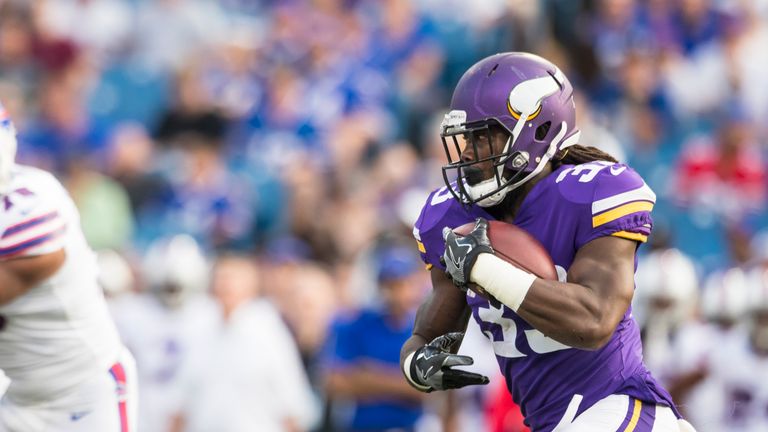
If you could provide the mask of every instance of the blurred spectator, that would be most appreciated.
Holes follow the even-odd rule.
[[[340,291],[337,280],[328,270],[311,262],[304,262],[297,265],[289,279],[289,286],[283,287],[286,291],[279,293],[273,292],[275,301],[279,301],[279,309],[292,333],[311,381],[316,384],[320,381],[318,368],[320,359],[321,350],[327,339],[330,326],[334,315],[340,306],[343,296]],[[269,274],[268,279],[273,279]]]
[[[765,20],[734,7],[722,20],[722,37],[713,39],[690,54],[689,58],[669,56],[664,63],[664,81],[679,115],[686,118],[696,114],[717,114],[722,108],[734,104],[743,107],[748,117],[754,120],[764,118],[768,112],[768,86],[757,80],[768,71],[768,53],[758,47],[764,46],[768,38],[768,31]],[[686,3],[702,3],[702,0],[694,0]]]
[[[136,15],[136,31],[133,38],[137,48],[136,53],[139,61],[154,69],[165,70],[176,70],[190,59],[226,37],[227,20],[217,2],[208,2],[177,0],[161,0],[157,1],[140,2]]]
[[[121,0],[101,0],[97,1],[87,0],[47,0],[40,2],[38,15],[39,25],[43,28],[53,37],[60,39],[69,39],[88,50],[90,54],[98,56],[117,54],[124,48],[128,41],[134,24],[130,6]]]
[[[22,92],[29,92],[33,80],[40,71],[35,68],[34,59],[34,32],[31,12],[28,7],[24,7],[17,3],[5,3],[0,5],[0,77],[3,81],[10,82],[20,87]],[[3,103],[7,103],[5,97]]]
[[[374,162],[365,183],[357,187],[361,189],[365,189],[366,193],[378,196],[379,202],[379,212],[383,218],[379,225],[381,230],[387,232],[394,232],[401,222],[398,218],[396,204],[399,199],[408,189],[412,185],[418,181],[419,175],[419,157],[413,148],[405,143],[397,143],[387,148],[382,150]],[[409,223],[408,230],[403,234],[409,234],[413,224]]]
[[[638,2],[634,0],[600,0],[597,5],[593,18],[591,39],[594,43],[596,55],[604,74],[609,77],[615,74],[624,62],[626,53],[650,41],[648,37],[647,29],[638,22]]]
[[[398,117],[397,122],[401,137],[414,144],[417,149],[423,151],[424,143],[420,142],[423,135],[424,119],[441,107],[441,100],[445,99],[445,96],[435,97],[434,90],[444,66],[445,57],[439,46],[425,44],[421,46],[404,61],[397,72],[397,81],[399,85],[396,90],[395,111]]]
[[[317,410],[298,352],[289,332],[276,310],[268,300],[254,297],[260,292],[258,269],[251,259],[238,256],[221,256],[213,268],[212,292],[218,304],[212,325],[196,334],[189,354],[185,359],[174,390],[178,413],[173,423],[172,431],[202,432],[215,430],[225,432],[278,431],[306,431],[314,423]]]
[[[738,220],[747,214],[764,210],[766,202],[766,168],[755,140],[753,124],[744,118],[732,117],[721,128],[716,137],[698,136],[693,138],[687,143],[677,164],[676,196],[685,206],[705,210],[730,221]]]
[[[413,431],[422,412],[422,401],[425,395],[413,389],[401,377],[399,366],[399,346],[411,335],[415,309],[421,299],[420,290],[412,284],[412,275],[420,269],[414,255],[408,249],[397,249],[381,251],[378,272],[381,303],[379,307],[362,310],[342,319],[334,325],[329,350],[328,369],[326,375],[326,389],[329,399],[335,404],[345,400],[355,404],[350,422],[339,425],[337,430],[354,431],[383,431],[388,430]]]
[[[134,218],[128,194],[118,182],[86,167],[74,161],[70,166],[70,174],[67,179],[66,186],[79,209],[84,233],[89,244],[95,249],[120,249],[130,242],[133,233],[134,223]]]
[[[677,9],[673,15],[673,28],[676,29],[676,41],[684,54],[689,54],[694,51],[700,46],[715,39],[720,36],[721,27],[720,24],[720,17],[714,9],[712,0],[683,0],[679,2]]]
[[[19,158],[36,166],[45,167],[59,173],[65,172],[71,162],[83,161],[92,166],[96,166],[106,145],[109,133],[106,125],[98,123],[86,110],[83,87],[86,83],[88,71],[72,63],[66,71],[50,76],[40,85],[40,114],[30,120],[20,138]]]
[[[230,37],[220,43],[211,54],[209,59],[200,67],[203,84],[210,95],[214,106],[232,120],[243,118],[260,104],[264,93],[263,84],[263,77],[264,71],[259,68],[262,54],[261,50],[264,37],[264,23],[246,20],[233,24]]]
[[[580,139],[582,143],[595,147],[609,154],[620,161],[626,163],[627,159],[624,148],[614,134],[609,130],[595,117],[595,113],[591,112],[587,104],[586,95],[581,94],[574,98],[576,105],[577,121],[582,132]]]
[[[132,212],[139,219],[145,214],[157,210],[171,195],[170,185],[165,177],[158,170],[155,159],[158,155],[154,142],[142,125],[131,123],[124,123],[113,132],[109,145],[105,169],[107,174],[121,184],[128,194]]]
[[[177,137],[177,144],[181,150],[171,162],[175,169],[174,175],[169,178],[171,194],[169,201],[165,202],[161,213],[148,215],[151,219],[143,221],[143,226],[150,232],[158,230],[160,234],[185,233],[192,235],[207,248],[220,249],[247,249],[252,247],[254,243],[253,233],[257,221],[256,216],[258,201],[255,188],[249,187],[249,180],[244,176],[228,169],[224,156],[220,151],[220,142],[202,134],[186,133]]]
[[[198,64],[190,62],[177,74],[175,103],[166,110],[161,116],[157,130],[157,136],[160,142],[168,146],[179,145],[177,141],[187,134],[193,134],[201,136],[210,141],[221,142],[225,137],[228,124],[226,119],[214,109],[214,104],[202,81],[202,72]]]

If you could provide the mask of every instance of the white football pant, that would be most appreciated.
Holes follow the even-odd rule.
[[[575,416],[581,401],[581,395],[576,395],[572,400],[565,414],[553,432],[696,432],[686,420],[678,420],[671,409],[665,406],[641,401],[626,395],[611,395],[599,401],[579,415]]]
[[[18,405],[6,396],[0,401],[0,432],[134,432],[137,413],[137,391],[136,368],[133,356],[124,348],[118,360],[110,369],[87,380],[64,397],[34,405]]]

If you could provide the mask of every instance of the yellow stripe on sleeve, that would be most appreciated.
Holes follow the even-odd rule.
[[[434,267],[433,266],[430,262],[430,264],[426,264],[425,268],[429,271],[430,270]]]
[[[615,208],[599,215],[593,217],[593,227],[597,227],[604,224],[612,221],[629,214],[644,211],[652,211],[654,204],[647,201],[636,201]]]
[[[610,234],[613,236],[627,239],[637,241],[644,243],[646,242],[648,237],[646,235],[638,233],[634,233],[626,231],[620,231]]]
[[[417,241],[417,245],[419,252],[424,253],[426,253],[426,251],[425,247],[423,243],[419,241]]]
[[[638,399],[634,399],[634,406],[632,416],[629,423],[623,432],[633,432],[637,425],[640,415],[642,406],[642,402]]]

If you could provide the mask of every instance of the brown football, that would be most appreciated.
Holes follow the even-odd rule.
[[[496,255],[520,268],[524,269],[543,279],[558,280],[556,269],[550,255],[540,242],[524,230],[512,224],[498,221],[489,221],[488,235]],[[454,229],[457,234],[466,235],[474,228],[474,221]]]

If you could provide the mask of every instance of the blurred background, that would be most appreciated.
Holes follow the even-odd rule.
[[[699,431],[768,431],[768,187],[765,156],[768,137],[768,0],[541,0],[537,1],[373,0],[0,0],[0,97],[20,131],[19,162],[51,170],[64,182],[80,209],[84,230],[102,265],[102,282],[125,342],[136,356],[141,380],[141,430],[149,432],[286,430],[521,431],[521,416],[505,393],[491,351],[472,324],[463,350],[476,356],[477,368],[495,377],[490,386],[442,395],[421,395],[408,389],[397,367],[398,348],[410,333],[414,310],[429,289],[428,275],[419,265],[410,229],[429,191],[443,184],[439,167],[445,162],[438,127],[458,78],[474,62],[497,51],[528,50],[556,62],[576,86],[581,143],[599,147],[635,168],[658,194],[650,245],[643,246],[634,308],[644,333],[647,365],[663,380]]]

